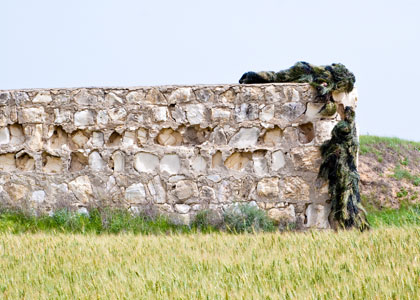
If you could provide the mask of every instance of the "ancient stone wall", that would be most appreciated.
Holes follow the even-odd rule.
[[[315,103],[315,91],[307,84],[281,84],[141,87],[129,88],[96,88],[0,91],[0,195],[1,205],[15,206],[39,212],[50,212],[63,207],[83,208],[93,206],[115,206],[128,208],[135,212],[152,206],[187,223],[198,211],[205,209],[222,210],[239,202],[248,202],[265,210],[275,220],[295,223],[299,226],[328,228],[327,186],[316,181],[320,160],[319,146],[330,137],[331,130],[341,117],[344,105],[356,105],[356,93],[333,95],[338,104],[338,113],[328,118],[320,116],[321,103]]]

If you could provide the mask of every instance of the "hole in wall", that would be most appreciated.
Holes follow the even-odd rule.
[[[117,147],[121,145],[122,137],[120,134],[114,131],[110,136],[107,142],[107,146],[110,147]]]
[[[230,169],[238,171],[243,170],[248,164],[252,159],[252,153],[248,152],[235,152],[228,157],[224,163],[225,166]]]
[[[16,166],[19,170],[24,171],[33,171],[35,168],[35,162],[34,158],[27,153],[26,152],[22,152],[17,154],[16,155]]]
[[[312,123],[310,122],[308,123],[307,123],[299,125],[298,130],[299,128],[298,137],[300,142],[304,144],[310,143],[314,138],[315,136],[314,127]]]
[[[183,136],[185,143],[187,143],[193,145],[201,144],[208,140],[212,131],[211,128],[200,128],[200,126],[196,125],[194,126],[190,126],[186,128],[184,134],[183,132]]]
[[[54,131],[51,137],[48,142],[51,149],[58,149],[62,147],[60,146],[67,144],[68,142],[68,136],[61,126],[58,126],[54,128]]]
[[[82,150],[90,138],[90,134],[87,132],[80,130],[75,131],[77,132],[72,133],[71,137],[72,145],[72,149],[78,149],[82,148]]]
[[[282,139],[283,135],[283,130],[281,129],[277,126],[273,127],[275,128],[269,129],[267,130],[263,137],[263,143],[268,146],[275,146],[275,145],[280,143]]]
[[[182,144],[183,139],[180,133],[170,128],[164,128],[166,129],[162,129],[156,139],[156,142],[161,145],[166,146],[178,146]]]
[[[9,126],[10,136],[10,141],[11,145],[16,145],[23,144],[25,141],[25,137],[22,125],[18,124],[14,124]]]
[[[61,158],[57,156],[52,155],[46,152],[42,152],[42,168],[43,172],[48,173],[60,173],[62,170],[63,164]]]
[[[221,151],[217,151],[212,157],[212,168],[220,167],[223,166],[223,162],[222,155]]]
[[[88,157],[79,152],[72,152],[71,154],[70,171],[73,172],[81,171],[81,170],[85,169],[88,164]]]

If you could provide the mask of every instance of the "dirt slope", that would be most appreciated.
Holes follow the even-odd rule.
[[[401,140],[397,138],[387,138],[371,136],[360,136],[359,172],[361,180],[361,184],[360,188],[364,205],[368,208],[380,208],[384,207],[399,208],[402,203],[420,203],[420,142],[412,142]]]

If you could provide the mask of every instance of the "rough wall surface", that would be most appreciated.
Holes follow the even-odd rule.
[[[315,101],[315,91],[307,84],[282,84],[138,87],[132,88],[96,88],[0,91],[0,199],[2,205],[21,207],[35,211],[50,212],[62,207],[116,206],[138,211],[152,206],[186,223],[199,211],[205,209],[222,210],[238,202],[249,202],[268,211],[269,216],[280,222],[296,223],[298,227],[328,227],[327,185],[316,180],[320,162],[319,146],[330,137],[331,130],[341,118],[344,105],[356,106],[356,92],[333,95],[339,107],[337,114],[326,118],[319,114],[322,104]]]

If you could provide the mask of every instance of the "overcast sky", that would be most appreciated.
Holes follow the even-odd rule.
[[[337,0],[277,1],[218,0],[206,1],[74,0],[0,0],[0,89],[100,86],[131,86],[142,85],[235,83],[245,71],[276,70],[287,68],[297,61],[303,60],[315,64],[343,63],[356,75],[359,94],[358,123],[362,134],[393,136],[420,141],[420,94],[419,90],[420,52],[420,0],[380,1],[341,1]]]

